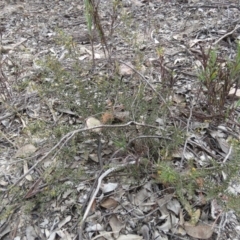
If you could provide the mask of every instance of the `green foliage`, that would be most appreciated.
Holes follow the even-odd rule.
[[[84,0],[85,12],[85,16],[87,23],[87,27],[90,34],[92,32],[93,20],[93,7],[90,1],[88,0]]]
[[[3,213],[3,214],[0,215],[0,221],[5,220],[11,215],[14,213],[14,210],[16,206],[12,205],[9,205],[5,206]]]
[[[225,112],[229,115],[233,109],[229,109],[226,112],[226,106],[227,101],[229,94],[230,89],[234,88],[234,86],[238,86],[239,77],[240,71],[240,44],[238,43],[236,55],[234,61],[229,61],[225,60],[224,62],[220,59],[218,54],[217,49],[209,49],[206,54],[202,49],[202,56],[200,60],[202,64],[203,68],[200,72],[199,79],[205,88],[206,90],[203,89],[203,91],[206,91],[206,105],[207,111],[211,114],[218,114],[225,116]]]
[[[113,140],[113,142],[116,148],[118,149],[122,149],[126,150],[127,144],[126,137],[124,135],[120,135],[119,137]]]
[[[36,120],[33,122],[29,123],[26,129],[25,128],[26,133],[28,131],[30,131],[32,135],[36,134],[36,133],[41,135],[38,136],[41,136],[42,135],[41,133],[42,129],[45,129],[46,127],[46,122],[42,121],[44,120],[38,119],[40,120]],[[49,134],[46,135],[47,132],[44,132],[43,134],[43,137],[49,136]]]
[[[207,168],[195,168],[194,165],[195,165],[193,161],[189,161],[182,173],[178,170],[169,162],[160,161],[157,166],[157,181],[167,186],[170,186],[174,188],[183,206],[189,205],[187,199],[191,199],[195,196],[200,194],[207,200],[217,199],[218,202],[222,207],[225,211],[233,210],[240,215],[239,204],[237,200],[237,195],[229,191],[229,187],[233,183],[240,185],[240,179],[239,175],[240,169],[239,161],[240,157],[240,147],[239,143],[235,141],[231,144],[233,144],[233,150],[234,154],[230,161],[222,164],[213,159],[212,158],[211,166]],[[223,173],[226,178],[227,179],[223,179]]]
[[[158,180],[162,183],[168,185],[175,185],[179,179],[179,175],[175,169],[174,170],[173,166],[170,166],[170,164],[166,162],[160,162],[158,165]]]
[[[59,45],[63,46],[72,54],[74,53],[73,48],[74,48],[74,44],[72,36],[69,36],[67,33],[60,29],[56,29],[57,35],[55,39],[56,43]]]
[[[34,201],[25,201],[24,210],[24,214],[30,214],[34,209],[37,205],[38,204]]]

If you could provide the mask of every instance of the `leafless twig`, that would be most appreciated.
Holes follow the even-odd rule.
[[[187,134],[186,132],[187,138],[185,142],[183,151],[181,159],[180,166],[182,169],[183,161],[184,159],[187,146],[187,145],[189,138],[188,134],[189,130],[190,123],[192,116],[192,112],[193,106],[191,102],[190,112],[189,117],[187,121],[187,130],[186,128]]]
[[[156,126],[143,124],[136,122],[132,121],[128,122],[129,123],[118,125],[100,125],[95,127],[89,128],[78,129],[70,132],[63,136],[57,144],[52,148],[42,157],[24,174],[10,187],[7,191],[11,189],[15,186],[25,177],[32,171],[51,154],[54,153],[52,152],[58,148],[62,149],[61,148],[76,134],[82,132],[91,131],[98,128],[121,128],[126,127],[131,125],[135,125],[147,127],[157,128]]]
[[[98,179],[98,183],[96,189],[89,202],[83,217],[80,223],[79,230],[79,234],[82,235],[83,226],[88,215],[94,200],[98,193],[103,179],[112,172],[116,171],[127,166],[131,165],[136,164],[136,162],[135,160],[124,164],[121,164],[115,167],[113,167],[109,169],[103,173],[102,173]],[[81,236],[79,236],[79,239],[81,239]]]
[[[140,76],[141,76],[141,77],[144,81],[145,82],[146,82],[149,87],[150,87],[152,91],[156,93],[162,101],[166,104],[166,101],[165,100],[160,93],[156,91],[156,90],[149,81],[145,78],[143,74],[142,74],[134,68],[128,64],[120,60],[118,60],[119,62],[125,65],[131,69]]]
[[[222,162],[223,163],[225,163],[229,157],[232,152],[232,150],[233,146],[231,145],[227,154]]]
[[[216,45],[222,40],[228,36],[229,36],[234,33],[234,32],[240,28],[240,25],[236,25],[234,29],[221,37],[216,41],[212,44],[215,45]]]
[[[149,138],[155,138],[169,140],[173,140],[171,138],[165,137],[158,135],[141,135],[143,136],[139,136],[134,138],[129,141],[127,146],[130,146],[131,143],[138,139]]]

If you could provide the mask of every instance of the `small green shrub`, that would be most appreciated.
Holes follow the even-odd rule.
[[[221,115],[227,117],[225,113],[227,112],[229,115],[233,109],[226,110],[227,98],[228,100],[230,89],[232,89],[238,85],[240,70],[240,45],[238,42],[237,48],[237,52],[235,57],[233,61],[228,60],[224,60],[220,59],[218,54],[217,49],[209,49],[206,54],[202,48],[202,56],[200,60],[202,64],[203,69],[201,70],[199,75],[199,79],[203,85],[202,89],[205,94],[206,98],[206,102],[205,107],[207,110],[208,114],[216,114]]]

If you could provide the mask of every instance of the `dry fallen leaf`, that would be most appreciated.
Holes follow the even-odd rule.
[[[150,235],[149,237],[150,233],[149,235],[150,230],[148,226],[147,225],[143,225],[141,228],[140,232],[143,236],[145,240],[149,240],[150,239]]]
[[[30,144],[28,144],[18,149],[14,157],[16,158],[17,157],[25,157],[29,156],[37,150],[37,149],[34,145]]]
[[[221,149],[224,153],[228,154],[230,148],[230,144],[223,138],[216,137],[216,139]]]
[[[96,204],[96,200],[95,198],[91,206],[91,211],[93,214],[96,210],[97,202]]]
[[[143,237],[138,235],[130,234],[126,234],[128,235],[122,235],[117,238],[117,240],[143,240]]]
[[[86,126],[88,129],[91,128],[99,126],[103,125],[102,124],[99,120],[93,117],[88,117],[90,118],[87,118],[86,122]],[[91,130],[93,132],[100,133],[102,129],[101,128],[98,128]]]
[[[119,112],[115,111],[114,114],[114,118],[119,121],[122,122],[127,121],[125,120],[129,119],[130,112],[129,111]]]
[[[191,237],[203,239],[207,239],[211,237],[213,233],[213,230],[211,226],[207,225],[203,225],[203,224],[196,226],[192,226],[185,223],[184,226],[184,228],[188,235],[192,236]]]
[[[70,215],[66,217],[64,219],[58,223],[58,228],[61,229],[64,225],[70,221],[72,217]]]
[[[240,89],[231,88],[229,92],[229,97],[231,97],[235,96],[236,98],[240,98]]]
[[[38,237],[36,232],[33,226],[29,225],[28,227],[27,225],[26,231],[26,235],[27,239],[32,240],[36,239]]]
[[[25,175],[28,171],[29,170],[27,161],[24,161],[23,167],[23,171]],[[29,174],[24,177],[29,181],[33,181],[33,179],[31,175]]]
[[[126,66],[128,65],[123,64],[122,63],[119,67],[119,74],[123,76],[130,76],[135,72],[131,69],[134,68],[132,64],[128,62],[129,63],[127,63],[130,67]],[[133,68],[129,68],[131,67],[132,67]]]
[[[101,207],[108,209],[112,209],[117,207],[118,206],[118,202],[112,198],[106,198],[108,199],[104,199],[101,203],[101,205],[100,203]]]
[[[104,229],[101,224],[97,224],[99,223],[86,227],[86,231],[89,232],[95,232],[104,230]]]
[[[109,219],[109,223],[111,227],[113,232],[114,232],[115,237],[116,239],[119,235],[119,233],[125,226],[125,224],[120,221],[119,220],[116,215],[111,215],[113,216]]]
[[[167,209],[173,211],[171,212],[175,213],[175,215],[178,215],[181,209],[180,203],[175,199],[172,200],[167,203]]]
[[[112,122],[114,119],[114,117],[112,113],[110,112],[106,112],[102,114],[101,119],[103,124],[112,123]]]
[[[113,191],[117,188],[118,184],[119,183],[105,183],[107,184],[102,184],[101,187],[100,187],[103,193],[107,193]]]

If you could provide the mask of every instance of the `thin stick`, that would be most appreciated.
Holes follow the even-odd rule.
[[[102,174],[100,176],[98,179],[98,184],[95,191],[90,200],[87,207],[83,217],[80,223],[80,230],[77,232],[81,232],[82,234],[83,226],[88,215],[94,200],[98,193],[103,179],[104,178],[112,172],[115,171],[119,170],[121,168],[131,165],[136,164],[136,162],[135,160],[128,163],[119,165],[115,167],[113,167],[109,169]]]
[[[128,64],[120,60],[117,60],[121,63],[125,65],[131,69],[136,73],[143,79],[146,84],[147,82],[147,84],[156,95],[160,97],[159,98],[164,102],[162,103],[166,104],[167,108],[168,109],[170,114],[172,115],[172,112],[170,108],[167,104],[165,100],[162,95],[158,92],[156,90],[149,81],[145,78],[143,74],[142,74],[134,68]]]
[[[237,24],[234,29],[231,31],[224,35],[212,44],[215,45],[216,45],[222,40],[228,36],[232,34],[237,30],[240,28],[239,24],[238,26]]]
[[[81,132],[90,131],[99,128],[119,128],[126,127],[131,125],[135,125],[147,127],[157,128],[156,126],[143,124],[137,122],[131,121],[130,122],[120,125],[100,125],[95,127],[89,128],[78,129],[70,132],[63,136],[57,144],[42,157],[24,174],[8,189],[5,191],[8,191],[18,184],[18,183],[32,171],[45,159],[56,149],[59,147],[61,148],[76,134]]]
[[[185,140],[185,142],[183,151],[181,159],[180,166],[182,169],[183,162],[185,155],[186,150],[188,141],[189,141],[189,137],[187,136],[186,142]],[[191,118],[192,120],[192,115],[193,105],[191,102],[190,112],[189,117],[187,121],[187,131],[186,136],[187,134],[188,135],[189,131],[190,123]]]
[[[229,157],[232,152],[232,150],[233,146],[231,145],[229,149],[228,154],[227,154],[222,162],[223,163],[225,163]]]

